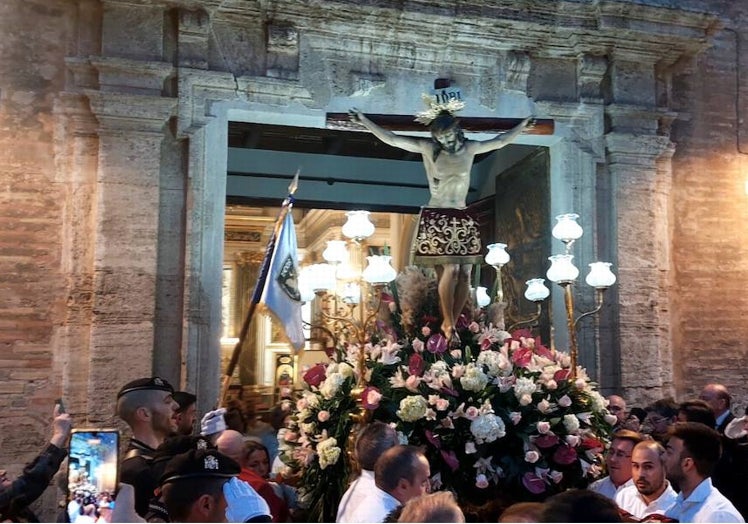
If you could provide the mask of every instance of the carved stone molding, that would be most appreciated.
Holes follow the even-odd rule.
[[[90,63],[98,71],[100,89],[104,91],[125,92],[140,94],[158,95],[162,93],[166,81],[176,73],[172,63],[164,62],[137,60],[113,57],[90,57]]]
[[[100,91],[86,90],[85,92],[89,99],[92,110],[104,131],[118,131],[156,133],[161,134],[166,123],[175,113],[177,100],[172,98],[156,97],[102,92]]]
[[[524,52],[513,51],[506,54],[506,78],[505,87],[509,90],[519,91],[523,93],[527,92],[527,81],[529,76],[531,65],[531,61],[528,53]]]
[[[608,61],[607,57],[603,56],[587,54],[582,53],[578,58],[577,65],[577,73],[578,95],[582,100],[586,99],[591,100],[600,100],[602,96],[601,89],[601,84],[604,78],[608,68]]]

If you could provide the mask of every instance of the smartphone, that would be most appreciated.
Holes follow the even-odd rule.
[[[118,485],[119,451],[120,433],[115,429],[74,429],[71,433],[70,449],[68,461],[68,496],[67,509],[71,524],[77,521],[84,522],[111,521],[111,514],[114,507],[115,492]]]

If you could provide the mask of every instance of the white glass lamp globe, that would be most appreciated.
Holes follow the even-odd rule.
[[[546,299],[550,295],[550,291],[547,286],[545,286],[543,278],[534,278],[526,281],[527,288],[524,295],[527,300],[534,302],[540,302]]]
[[[476,300],[479,307],[483,307],[487,306],[490,302],[490,298],[487,292],[487,288],[483,286],[478,286],[476,289]]]
[[[315,296],[312,277],[312,266],[303,266],[299,272],[298,285],[300,296],[302,302],[309,302],[314,299]]]
[[[572,282],[578,277],[579,271],[573,263],[573,255],[563,254],[550,256],[551,266],[547,272],[547,278],[553,282],[559,284]]]
[[[346,242],[341,240],[331,240],[326,242],[327,246],[322,255],[325,261],[332,264],[340,263],[348,259],[348,253],[346,247]]]
[[[558,215],[556,218],[557,222],[552,231],[552,236],[555,238],[567,243],[578,239],[583,235],[583,230],[577,221],[579,215],[572,213]]]
[[[382,284],[390,282],[396,278],[397,274],[395,270],[390,264],[391,258],[393,257],[386,255],[370,255],[372,256],[367,256],[368,264],[364,270],[362,276],[365,281],[371,284]]]
[[[342,227],[342,234],[348,238],[359,240],[370,237],[375,232],[375,225],[369,220],[370,211],[360,210],[346,212],[347,220]]]
[[[347,302],[353,304],[357,304],[360,302],[361,294],[361,290],[359,284],[352,282],[348,282],[350,283],[346,283],[343,289],[342,298]]]
[[[501,243],[494,243],[487,246],[488,252],[485,257],[485,262],[494,267],[501,267],[510,261],[510,255],[506,251],[507,244]]]
[[[316,292],[334,290],[336,287],[335,267],[330,264],[324,263],[310,265],[309,274],[312,289]]]
[[[605,289],[613,285],[616,281],[616,277],[610,268],[612,264],[607,262],[594,262],[589,264],[590,270],[589,274],[586,276],[585,280],[588,285],[597,289]]]

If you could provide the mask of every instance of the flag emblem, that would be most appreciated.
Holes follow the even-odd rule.
[[[300,301],[301,297],[298,287],[298,277],[295,262],[292,256],[288,254],[281,264],[279,273],[277,277],[278,284],[280,285],[282,290],[294,301]]]

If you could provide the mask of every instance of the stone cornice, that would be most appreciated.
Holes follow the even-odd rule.
[[[103,131],[123,131],[161,134],[167,122],[175,113],[177,102],[176,98],[170,98],[105,92],[92,90],[84,90],[91,104],[91,109],[98,121]]]
[[[668,137],[653,135],[611,132],[605,135],[605,142],[610,165],[625,164],[650,170],[657,160],[663,159],[663,155],[672,156],[675,147]]]
[[[164,86],[167,80],[175,74],[175,69],[171,63],[163,62],[129,59],[114,57],[93,56],[89,58],[90,64],[98,71],[100,90],[105,91],[125,92],[143,94],[161,94],[164,90]]]
[[[377,54],[373,47],[387,48],[397,42],[400,47],[411,47],[416,55],[428,55],[430,49],[446,49],[453,53],[478,55],[518,49],[531,49],[535,56],[576,56],[580,53],[601,54],[612,51],[639,59],[644,56],[653,61],[664,58],[674,59],[681,55],[697,53],[707,45],[707,38],[717,20],[714,14],[674,10],[659,7],[611,1],[599,3],[477,0],[460,2],[447,7],[435,6],[433,2],[417,1],[408,2],[404,8],[394,9],[387,2],[331,0],[316,6],[289,0],[265,2],[261,13],[256,3],[248,3],[246,16],[272,16],[274,20],[294,24],[305,39],[314,40],[327,36],[338,40],[349,54]],[[237,20],[242,16],[233,3],[226,13],[221,7],[213,13],[215,17]],[[350,45],[356,40],[363,45]]]

